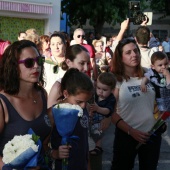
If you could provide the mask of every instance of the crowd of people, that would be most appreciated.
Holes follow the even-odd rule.
[[[113,146],[109,146],[113,153],[111,170],[131,170],[133,169],[136,156],[138,155],[140,170],[156,170],[158,163],[160,153],[161,141],[161,134],[167,129],[165,124],[152,140],[152,143],[149,143],[150,136],[149,132],[157,120],[155,115],[160,116],[166,111],[170,112],[170,108],[168,103],[170,103],[170,79],[169,62],[170,46],[168,35],[162,43],[155,38],[146,25],[145,21],[138,27],[133,36],[128,36],[126,32],[129,26],[129,19],[125,19],[120,26],[120,30],[117,34],[106,38],[96,36],[91,31],[87,39],[83,28],[77,28],[73,34],[73,40],[70,41],[67,33],[55,31],[52,35],[38,35],[38,30],[30,29],[23,31],[18,34],[18,41],[11,43],[7,42],[0,55],[0,170],[3,166],[3,149],[6,143],[12,139],[15,135],[26,135],[30,127],[39,136],[43,145],[41,156],[49,159],[48,163],[41,160],[34,169],[50,169],[62,170],[62,160],[68,158],[68,170],[93,170],[90,166],[90,155],[96,156],[101,155],[104,151],[101,144],[103,139],[104,131],[109,127],[111,122],[115,125],[114,139]],[[79,118],[71,135],[78,136],[79,140],[75,143],[71,142],[67,145],[61,143],[62,139],[55,123],[53,115],[53,107],[62,103],[68,103],[72,105],[79,105],[83,110],[83,116]],[[89,134],[95,143],[95,148],[90,151],[88,146]],[[142,146],[137,148],[139,142]]]

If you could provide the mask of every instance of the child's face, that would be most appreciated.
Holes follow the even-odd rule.
[[[103,84],[98,80],[97,79],[96,92],[100,99],[104,100],[105,99],[112,93],[112,88],[110,86]]]
[[[164,69],[167,69],[168,67],[168,60],[169,59],[165,58],[161,60],[156,60],[154,64],[150,66],[152,67],[151,68],[158,72],[158,73],[162,73]]]
[[[87,101],[89,101],[92,96],[92,92],[80,92],[79,94],[75,95],[69,95],[66,90],[66,93],[65,98],[66,96],[65,102],[69,102],[67,103],[78,105],[83,109],[86,107]]]

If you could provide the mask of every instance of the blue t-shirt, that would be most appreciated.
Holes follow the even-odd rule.
[[[100,107],[106,108],[110,110],[108,111],[110,111],[108,115],[103,115],[99,113],[95,112],[93,116],[92,121],[93,124],[98,123],[102,122],[100,121],[102,120],[106,117],[112,116],[110,115],[113,113],[116,101],[116,100],[113,94],[111,93],[105,100],[99,101],[98,98],[97,94],[95,94],[95,103]]]

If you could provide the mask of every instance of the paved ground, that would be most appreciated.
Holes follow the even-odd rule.
[[[104,151],[102,157],[102,170],[110,170],[112,158],[112,152],[114,136],[114,129],[115,129],[114,125],[111,125],[107,130],[103,139],[103,142],[102,147]],[[168,121],[168,127],[167,133],[162,136],[163,138],[161,148],[160,158],[157,170],[170,170],[170,121]],[[90,149],[92,149],[94,148],[94,144],[92,140],[90,140]],[[138,170],[138,162],[136,159],[134,170]],[[91,169],[94,170],[100,170],[98,169]],[[99,160],[94,160],[97,161]]]

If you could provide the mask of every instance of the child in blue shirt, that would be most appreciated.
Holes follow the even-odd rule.
[[[90,113],[92,118],[91,119],[91,127],[90,132],[91,130],[91,136],[93,139],[96,145],[96,146],[92,151],[91,149],[90,154],[95,155],[101,154],[103,150],[102,151],[101,145],[101,141],[103,136],[103,132],[104,128],[102,126],[102,120],[107,117],[110,117],[114,110],[116,100],[112,92],[115,87],[116,83],[116,80],[113,74],[111,73],[105,72],[100,74],[97,80],[96,88],[96,92],[94,98],[94,103],[90,105]]]

